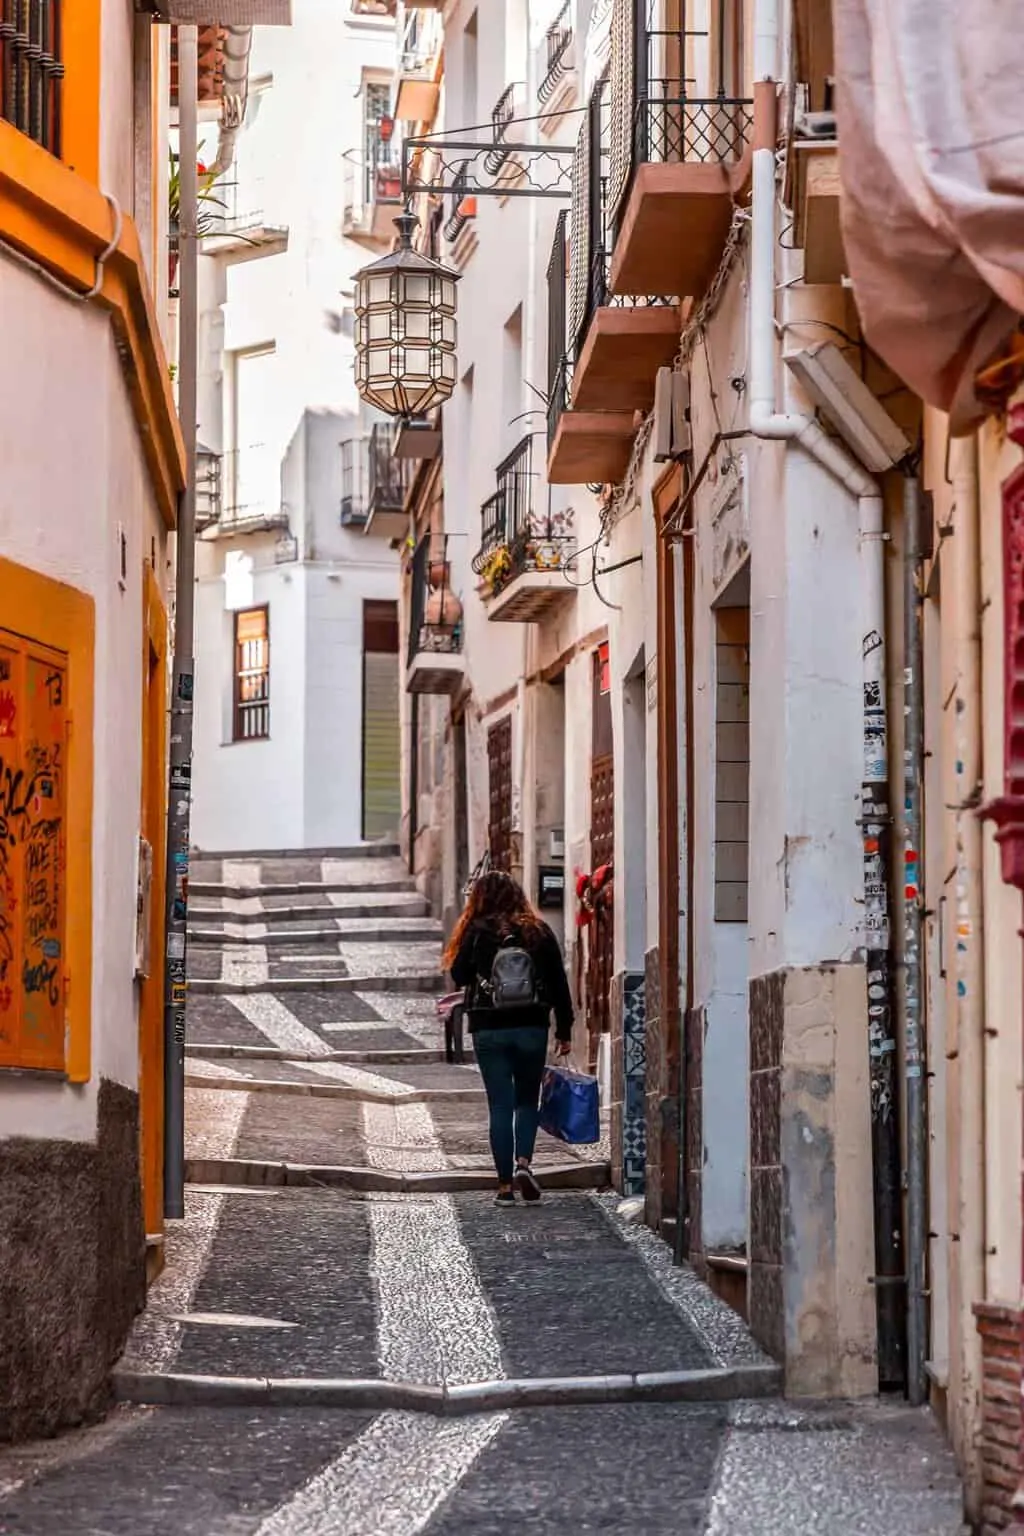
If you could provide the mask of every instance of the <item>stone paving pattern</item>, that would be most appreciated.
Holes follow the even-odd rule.
[[[758,1364],[765,1358],[742,1323],[644,1227],[622,1222],[616,1196],[572,1191],[548,1196],[537,1209],[494,1207],[483,1096],[452,1102],[430,1095],[480,1084],[474,1067],[446,1065],[433,996],[397,990],[404,975],[438,974],[440,941],[400,861],[385,849],[382,856],[197,859],[193,865],[193,922],[210,936],[190,950],[191,975],[211,982],[252,977],[256,992],[190,995],[186,1039],[222,1053],[188,1057],[188,1150],[215,1170],[238,1158],[338,1163],[396,1173],[467,1169],[481,1188],[463,1194],[358,1195],[331,1189],[234,1190],[226,1183],[188,1189],[186,1222],[169,1226],[165,1269],[129,1346],[126,1368],[217,1376],[350,1378],[446,1385],[524,1376],[583,1375]],[[951,1456],[928,1415],[884,1405],[801,1407],[773,1401],[723,1406],[632,1404],[485,1412],[457,1419],[410,1412],[354,1413],[338,1409],[118,1408],[106,1422],[43,1445],[0,1451],[0,1536],[545,1536],[631,1532],[662,1536],[856,1536],[883,1531],[909,1536],[953,1536],[961,1531],[960,1494]],[[274,990],[282,976],[340,974],[384,977],[384,991]],[[608,1144],[570,1150],[541,1136],[539,1166],[606,1159]],[[309,916],[340,925],[327,944],[294,936]],[[281,1091],[289,1084],[345,1086],[356,1098],[321,1098]],[[428,1051],[428,1060],[383,1064],[374,1051]],[[413,917],[424,939],[397,942],[394,928]],[[231,1056],[245,1046],[266,1056]]]

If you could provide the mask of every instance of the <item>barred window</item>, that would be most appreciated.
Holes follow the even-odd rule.
[[[64,72],[61,54],[61,0],[0,0],[0,116],[52,153],[59,156],[61,146],[61,82]]]
[[[269,624],[268,608],[259,608],[235,613],[235,670],[233,739],[237,742],[268,739],[269,735],[269,699],[270,677]]]

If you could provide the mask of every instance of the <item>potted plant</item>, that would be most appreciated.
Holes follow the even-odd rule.
[[[223,212],[227,210],[227,204],[212,193],[217,179],[201,160],[197,164],[198,189],[197,236],[202,239],[216,233],[221,225]],[[173,293],[177,274],[180,252],[181,175],[179,158],[172,149],[169,153],[168,210],[169,222],[169,287]]]

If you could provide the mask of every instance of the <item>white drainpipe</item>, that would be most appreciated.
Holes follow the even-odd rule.
[[[222,112],[218,133],[217,154],[209,169],[211,176],[221,176],[231,167],[234,157],[235,141],[244,121],[248,94],[249,63],[252,43],[252,26],[236,26],[229,28],[224,46]]]

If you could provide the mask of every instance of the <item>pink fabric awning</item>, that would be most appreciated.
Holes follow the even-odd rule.
[[[849,271],[867,339],[893,370],[927,402],[951,413],[953,431],[967,431],[984,413],[974,393],[974,376],[1010,335],[1024,306],[1024,24],[1006,0],[833,0],[843,229]]]

